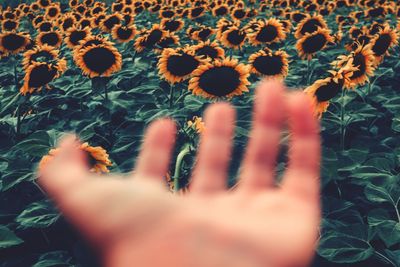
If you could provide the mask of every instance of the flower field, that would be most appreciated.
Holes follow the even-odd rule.
[[[108,1],[88,0],[38,0],[3,4],[0,13],[0,267],[23,266],[45,267],[52,266],[100,266],[97,257],[80,235],[61,215],[37,182],[36,170],[49,162],[58,152],[56,145],[58,138],[69,132],[75,132],[82,141],[81,149],[87,153],[91,171],[101,173],[131,171],[142,139],[143,130],[152,120],[167,116],[175,118],[178,128],[177,144],[170,170],[165,176],[172,193],[185,193],[190,183],[189,179],[200,134],[205,127],[201,115],[207,105],[222,100],[229,101],[238,110],[233,162],[230,167],[230,186],[235,186],[235,179],[248,137],[251,119],[254,88],[263,77],[284,79],[290,90],[303,90],[313,100],[316,116],[320,118],[323,144],[321,185],[323,209],[319,246],[312,266],[343,266],[400,267],[400,50],[399,46],[400,16],[400,3],[394,0],[131,0]],[[282,136],[277,172],[282,173],[286,168],[287,134]]]

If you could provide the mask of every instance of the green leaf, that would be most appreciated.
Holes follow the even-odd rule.
[[[59,267],[64,266],[72,266],[71,262],[72,260],[71,256],[69,256],[68,252],[64,251],[53,251],[44,254],[40,256],[38,260],[32,267],[50,267],[55,266]]]
[[[49,226],[53,224],[61,216],[58,212],[48,200],[42,200],[44,201],[35,202],[28,205],[24,211],[16,218],[16,222],[23,228],[44,228]]]
[[[37,131],[19,143],[15,146],[14,147],[15,150],[20,150],[30,155],[40,157],[48,153],[48,152],[51,148],[51,139],[49,135],[46,131]]]
[[[23,240],[17,237],[14,232],[10,230],[10,229],[3,225],[0,225],[0,248],[6,248],[17,245],[23,243]]]
[[[400,187],[398,183],[397,178],[391,178],[393,177],[387,179],[386,178],[384,183],[380,185],[376,185],[371,183],[367,185],[364,191],[365,195],[366,195],[367,199],[373,202],[380,203],[388,202],[394,204],[392,205],[397,205],[400,197]]]
[[[4,175],[1,179],[1,185],[0,190],[4,192],[14,187],[22,182],[26,181],[30,181],[34,179],[34,174],[28,170],[19,170],[14,172],[10,172]]]
[[[318,254],[322,257],[330,261],[337,263],[354,263],[362,261],[367,259],[373,255],[374,250],[370,244],[365,240],[352,236],[339,233],[333,231],[329,231],[322,236],[319,246],[318,250]]]

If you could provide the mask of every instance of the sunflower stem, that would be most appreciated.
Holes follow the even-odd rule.
[[[345,90],[342,89],[341,96],[341,113],[340,119],[341,121],[340,134],[341,137],[340,142],[342,152],[344,150],[345,136],[345,131],[346,126],[344,121],[345,111]]]
[[[309,85],[311,81],[310,82],[311,78],[311,59],[308,59],[307,62],[307,77],[306,75],[307,79],[307,85]]]
[[[175,86],[171,84],[170,85],[169,100],[169,108],[172,108],[173,104],[174,96],[174,92]]]
[[[173,178],[174,186],[174,192],[178,192],[180,188],[179,187],[179,182],[182,165],[184,157],[190,153],[190,144],[186,143],[183,148],[179,153],[177,157]]]

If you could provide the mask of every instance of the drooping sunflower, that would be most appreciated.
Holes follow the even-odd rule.
[[[247,36],[245,30],[239,29],[239,28],[235,26],[231,26],[221,34],[221,36],[219,40],[223,46],[234,49],[240,49],[244,44],[246,40]]]
[[[225,57],[225,53],[224,49],[220,47],[216,41],[210,42],[212,41],[208,40],[205,42],[200,42],[196,45],[192,47],[192,48],[196,55],[202,58],[209,58],[213,60],[217,59],[221,59]]]
[[[356,69],[352,71],[352,74],[348,76],[345,85],[346,88],[354,88],[359,85],[363,85],[369,81],[369,77],[373,76],[375,68],[374,65],[375,59],[374,54],[372,50],[370,45],[365,46],[359,45],[357,49],[347,56],[339,56],[337,61],[335,61],[331,64],[339,68],[343,68],[347,65],[350,64]]]
[[[287,77],[289,64],[288,59],[288,54],[282,50],[273,52],[267,48],[263,50],[260,50],[249,57],[250,72],[254,73],[258,75],[266,76],[274,78],[282,78]]]
[[[254,32],[249,34],[249,42],[253,45],[255,46],[263,44],[268,44],[280,42],[286,38],[286,33],[284,30],[282,24],[277,20],[272,18],[265,21],[260,21],[260,25],[258,29]]]
[[[122,15],[118,13],[107,15],[105,19],[101,21],[100,26],[103,31],[109,33],[112,31],[113,27],[119,24],[123,21],[123,19]]]
[[[306,33],[302,38],[298,40],[296,44],[296,48],[298,52],[300,57],[305,58],[309,60],[319,51],[323,50],[326,46],[329,43],[333,42],[334,38],[330,35],[330,30],[326,29],[319,28],[316,32],[312,33]]]
[[[80,145],[79,147],[86,155],[87,162],[89,166],[91,172],[100,173],[109,173],[108,167],[113,166],[109,158],[107,151],[103,148],[99,146],[94,147],[89,145],[87,142]],[[55,148],[50,150],[48,154],[43,157],[40,162],[38,167],[39,171],[43,170],[48,163],[58,154],[60,150],[59,148]]]
[[[202,63],[202,60],[193,53],[195,52],[188,47],[174,49],[168,48],[164,49],[160,57],[157,65],[159,70],[159,74],[163,76],[166,80],[172,84],[183,81],[189,78],[195,69],[199,67]]]
[[[163,30],[171,32],[176,32],[182,29],[184,25],[184,24],[183,20],[179,19],[163,19],[160,24]]]
[[[47,44],[47,45],[55,47],[59,47],[61,45],[62,41],[62,35],[59,31],[55,30],[57,31],[43,32],[39,33],[39,34],[36,39],[37,44],[39,45],[43,45]]]
[[[80,41],[85,40],[91,36],[91,33],[89,27],[87,27],[83,29],[79,29],[74,26],[68,29],[65,35],[66,36],[65,41],[68,47],[72,49],[79,44]]]
[[[161,48],[156,48],[153,50],[157,53],[161,53],[165,48],[172,48],[178,45],[179,45],[179,37],[173,33],[169,32],[165,33],[167,34],[156,44]]]
[[[251,83],[248,82],[249,70],[248,66],[243,64],[239,64],[237,60],[233,59],[226,59],[222,60],[216,60],[212,63],[208,62],[200,66],[193,72],[193,76],[190,80],[188,89],[195,95],[199,95],[204,97],[213,99],[218,98],[229,98],[240,95],[249,91],[247,86]]]
[[[328,27],[326,22],[321,15],[317,15],[313,16],[308,16],[305,18],[301,20],[296,29],[295,33],[295,37],[296,39],[300,39],[302,37],[307,33],[312,33],[316,32],[319,28],[327,29]]]
[[[399,37],[397,33],[396,29],[391,29],[389,25],[386,25],[384,29],[381,29],[377,35],[371,40],[371,47],[373,52],[376,59],[376,64],[378,64],[383,60],[384,56],[389,54],[390,49],[398,44],[398,39]]]
[[[131,41],[134,37],[136,33],[136,29],[134,25],[128,26],[124,26],[120,24],[115,26],[114,26],[112,30],[112,35],[113,39],[119,41],[117,42],[123,43]]]
[[[53,47],[50,46],[45,44],[46,45],[36,46],[32,49],[26,51],[23,55],[23,59],[22,63],[24,71],[25,70],[27,70],[30,65],[34,62],[45,62],[50,63],[58,59],[59,55],[59,51]]]
[[[29,36],[25,33],[19,32],[2,32],[4,33],[0,33],[0,51],[6,54],[16,54],[26,49],[26,47],[30,42]]]
[[[101,44],[97,45],[90,45],[85,47],[78,51],[77,60],[77,64],[81,69],[84,75],[87,75],[91,78],[100,76],[103,77],[107,77],[116,72],[120,70],[122,65],[122,57],[118,50],[113,46],[105,44]]]
[[[4,32],[17,31],[19,25],[19,21],[17,20],[6,19],[6,20],[1,21],[2,27],[2,31]]]
[[[345,83],[345,79],[340,72],[336,72],[331,74],[331,76],[327,78],[315,81],[312,85],[305,89],[304,92],[310,96],[313,99],[314,113],[316,117],[321,118],[323,113],[326,112],[329,106],[329,101],[333,98],[342,90]]]
[[[58,59],[55,63],[39,62],[32,62],[28,67],[25,72],[24,83],[20,90],[21,95],[26,95],[27,93],[31,94],[36,91],[41,91],[42,88],[45,87],[49,89],[48,84],[49,83],[60,76],[67,68],[67,62],[63,59]]]

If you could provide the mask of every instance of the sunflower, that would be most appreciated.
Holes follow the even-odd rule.
[[[282,24],[277,20],[272,18],[273,19],[269,19],[266,21],[261,21],[260,24],[259,28],[254,32],[249,34],[249,40],[252,45],[268,44],[280,42],[286,38],[286,33],[283,28]]]
[[[24,71],[25,69],[26,71],[31,64],[31,63],[36,62],[45,62],[50,63],[58,59],[59,53],[60,52],[53,47],[45,44],[46,45],[36,46],[34,48],[27,51],[23,54],[23,59],[22,63]]]
[[[73,48],[78,45],[80,41],[85,40],[91,36],[91,33],[89,28],[87,27],[83,29],[79,29],[74,26],[74,27],[69,28],[66,33],[65,43],[66,43],[68,47],[72,49]]]
[[[159,41],[157,45],[162,49],[156,48],[155,47],[155,52],[160,53],[166,48],[170,48],[174,46],[179,45],[179,37],[173,33],[169,32],[167,32],[165,36]]]
[[[115,14],[108,15],[105,19],[101,21],[100,26],[103,31],[109,33],[111,32],[113,27],[119,24],[123,21],[123,16],[118,13],[113,13]]]
[[[190,77],[194,70],[200,66],[202,62],[202,60],[194,54],[193,50],[189,49],[189,47],[174,49],[168,48],[164,49],[160,57],[157,65],[159,70],[159,74],[163,76],[166,80],[172,84],[183,81]]]
[[[37,3],[40,7],[45,8],[51,4],[51,1],[49,0],[37,0]]]
[[[301,20],[296,29],[295,36],[296,39],[300,39],[302,37],[307,33],[313,33],[317,31],[319,27],[320,28],[326,29],[328,27],[326,22],[321,15],[317,15],[313,16],[308,16],[305,18]]]
[[[84,48],[94,45],[100,45],[113,46],[113,43],[109,41],[106,37],[102,37],[101,35],[96,35],[98,36],[91,36],[84,40],[80,41],[78,45],[76,45],[73,49],[73,58],[76,64],[78,65],[78,60],[80,53],[80,51]]]
[[[77,27],[81,28],[90,27],[91,25],[92,19],[86,18],[82,18],[78,23],[79,26]]]
[[[192,129],[199,133],[199,134],[204,132],[205,128],[205,124],[202,119],[201,117],[194,116],[192,119],[187,122],[187,126]]]
[[[219,16],[223,16],[226,15],[229,11],[228,6],[225,4],[220,4],[222,5],[218,5],[213,8],[212,9],[212,15],[215,17]]]
[[[77,0],[70,0],[69,2],[69,6],[71,9],[75,9],[79,3],[79,1]]]
[[[36,91],[40,91],[45,85],[47,87],[48,83],[59,77],[66,70],[67,64],[64,59],[60,59],[55,62],[55,64],[51,63],[43,62],[32,62],[26,70],[25,74],[23,87],[19,90],[22,95],[26,95],[27,93],[31,94]]]
[[[384,56],[389,54],[390,49],[398,44],[398,35],[396,30],[395,29],[391,29],[389,25],[386,25],[384,29],[381,29],[377,35],[371,40],[372,50],[376,59],[376,64],[378,64],[383,60]]]
[[[171,32],[176,32],[182,29],[184,25],[184,24],[183,20],[179,19],[162,19],[160,24],[163,30]]]
[[[210,42],[212,41],[208,40],[205,42],[201,42],[198,44],[192,47],[192,48],[196,55],[202,58],[209,58],[213,60],[216,59],[221,59],[225,56],[225,52],[223,48],[220,47],[216,41]]]
[[[283,51],[279,51],[273,52],[268,49],[263,49],[265,50],[260,50],[249,57],[250,72],[254,73],[258,75],[263,75],[275,78],[283,78],[287,76],[288,72],[288,65],[289,67],[288,57],[287,53]]]
[[[80,144],[79,148],[86,154],[88,164],[91,172],[100,173],[109,173],[108,167],[113,166],[110,160],[106,150],[99,146],[95,147],[91,146],[87,143]],[[48,154],[43,157],[40,162],[38,167],[39,171],[43,170],[59,152],[60,150],[59,148],[55,148],[50,150]]]
[[[91,24],[92,28],[97,28],[101,25],[103,21],[107,16],[105,13],[102,13],[98,14],[92,18]]]
[[[242,8],[236,7],[237,8],[233,8],[231,12],[231,18],[234,20],[241,20],[245,19],[247,14],[246,10]]]
[[[247,38],[245,30],[240,29],[236,26],[231,26],[221,34],[220,40],[221,44],[228,48],[239,49],[243,46]]]
[[[199,95],[211,99],[224,97],[229,98],[242,94],[249,91],[247,86],[251,83],[248,82],[249,71],[248,66],[242,64],[238,64],[238,61],[234,59],[225,59],[223,60],[217,60],[212,63],[208,62],[200,66],[193,72],[193,76],[190,80],[188,89],[195,95]]]
[[[50,5],[46,8],[45,15],[48,20],[52,20],[57,18],[61,13],[60,6],[57,4],[54,4]]]
[[[58,31],[51,31],[49,32],[42,32],[37,36],[36,41],[38,45],[42,45],[46,44],[50,46],[57,47],[58,47],[61,45],[62,41],[62,36],[60,32]]]
[[[114,40],[116,40],[121,43],[128,42],[133,39],[136,33],[136,29],[134,25],[129,26],[117,25],[113,27],[112,32],[112,36]]]
[[[21,33],[13,32],[3,32],[5,33],[0,33],[0,51],[6,54],[16,54],[26,49],[26,47],[30,42],[29,36],[27,34],[20,32]]]
[[[134,44],[136,52],[141,52],[145,49],[151,49],[155,46],[165,37],[167,32],[161,29],[160,25],[159,24],[155,24],[150,30],[143,31],[143,35],[136,39]]]
[[[355,51],[351,52],[351,54],[347,56],[339,56],[337,61],[335,61],[331,64],[339,68],[343,68],[350,63],[355,69],[352,71],[352,75],[350,75],[346,81],[345,86],[347,88],[354,88],[358,85],[363,85],[367,82],[369,82],[369,77],[373,75],[375,69],[374,65],[375,59],[374,54],[371,48],[371,45],[363,46],[360,45]]]
[[[294,11],[296,12],[292,12],[291,15],[291,19],[296,23],[300,23],[300,21],[307,17],[307,15],[299,11]]]
[[[82,70],[84,75],[87,75],[91,78],[100,76],[104,77],[108,77],[113,73],[120,70],[122,65],[122,56],[115,47],[110,45],[104,44],[100,44],[98,45],[90,45],[83,48],[77,52],[77,64]]]
[[[319,118],[321,118],[323,113],[326,111],[329,105],[329,101],[337,95],[343,88],[345,82],[345,78],[338,72],[334,72],[336,73],[331,73],[332,76],[328,77],[329,78],[321,79],[316,81],[310,86],[304,90],[305,93],[312,97],[313,101],[314,110],[314,114]]]
[[[203,41],[207,41],[205,40],[210,39],[211,35],[214,34],[215,30],[210,27],[204,26],[203,25],[196,29],[189,27],[188,32],[188,34],[192,40]]]
[[[170,7],[165,7],[159,10],[159,16],[161,19],[166,18],[173,18],[175,16],[175,12],[174,10],[169,8]]]
[[[73,27],[76,22],[76,18],[73,15],[69,14],[65,14],[62,18],[58,23],[58,27],[64,32],[66,32],[69,28]]]
[[[19,24],[20,23],[16,20],[8,19],[1,21],[2,25],[2,31],[4,32],[17,31]]]
[[[40,23],[44,21],[44,16],[42,15],[37,15],[34,19],[33,17],[32,24],[34,28],[37,28]]]
[[[319,51],[324,49],[328,43],[334,42],[334,38],[330,35],[330,30],[326,29],[319,28],[316,32],[312,33],[308,33],[296,42],[296,49],[298,50],[299,56],[303,58],[307,58],[309,61],[313,56],[313,55]]]
[[[37,30],[40,32],[48,32],[53,30],[53,23],[49,21],[43,21],[37,25]]]
[[[206,10],[206,7],[204,6],[199,6],[197,7],[193,7],[188,9],[189,13],[188,15],[190,19],[196,19],[204,15]]]

